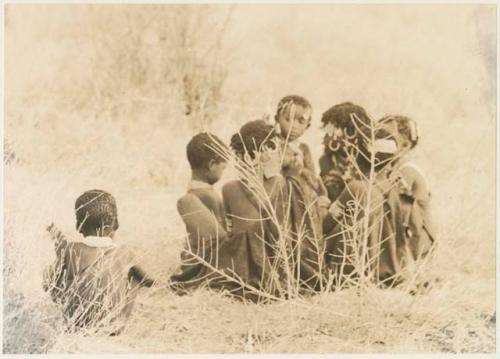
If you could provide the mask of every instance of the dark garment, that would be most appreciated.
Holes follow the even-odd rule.
[[[312,196],[327,196],[327,190],[323,184],[322,180],[317,176],[315,167],[311,152],[307,144],[303,143],[292,145],[292,143],[288,143],[286,149],[285,148],[286,154],[282,169],[282,174],[286,177],[294,177],[302,182],[306,186],[310,187],[310,189],[303,189],[306,191],[313,192]],[[300,155],[293,155],[300,150]],[[294,151],[293,147],[297,147]]]
[[[396,284],[399,280],[398,276],[401,272],[402,264],[405,253],[405,230],[402,220],[401,206],[398,193],[389,181],[379,177],[370,190],[366,182],[357,180],[349,181],[334,205],[344,209],[342,214],[334,219],[330,217],[324,223],[324,229],[327,233],[327,243],[326,258],[328,265],[336,276],[336,283],[342,283],[346,276],[358,277],[363,269],[366,273],[370,272],[374,275],[372,279],[378,283],[382,282],[387,285]]]
[[[427,181],[424,175],[416,165],[409,163],[403,163],[396,171],[397,182],[402,206],[404,224],[406,228],[406,234],[409,252],[414,260],[425,257],[431,250],[435,242],[436,236],[430,211],[430,203],[431,195]]]
[[[82,327],[100,326],[114,328],[114,334],[122,328],[132,309],[137,289],[140,284],[150,286],[152,282],[139,267],[133,265],[133,257],[131,253],[122,247],[95,247],[84,244],[85,239],[81,242],[69,242],[59,235],[55,241],[56,249],[56,261],[44,274],[44,289],[49,291],[53,300],[62,306],[65,319],[70,330],[76,330]]]
[[[308,199],[302,190],[302,186],[296,178],[277,176],[264,181],[264,185],[272,205],[272,210],[260,202],[246,186],[240,181],[228,182],[223,189],[223,195],[226,213],[232,223],[231,239],[238,246],[245,249],[236,251],[240,254],[240,259],[233,258],[233,262],[238,262],[240,272],[244,273],[247,282],[267,293],[272,293],[276,296],[283,296],[292,289],[286,286],[298,279],[299,283],[293,285],[304,290],[317,290],[321,285],[322,261],[324,250],[321,235],[320,221]],[[288,257],[288,265],[283,259]],[[274,217],[273,221],[268,217]]]

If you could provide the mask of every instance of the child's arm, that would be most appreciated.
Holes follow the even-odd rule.
[[[301,142],[300,147],[300,148],[303,154],[303,161],[304,169],[302,170],[307,170],[314,177],[316,177],[316,174],[314,162],[309,148],[307,144]]]
[[[230,202],[228,198],[229,197],[227,192],[228,190],[226,186],[224,186],[222,190],[222,198],[224,211],[225,225],[228,232],[232,232],[232,220],[231,213]]]
[[[178,212],[182,218],[189,236],[190,244],[193,249],[196,249],[202,245],[205,240],[210,241],[225,237],[227,234],[226,232],[219,223],[216,217],[200,200],[197,196],[190,194],[186,194],[178,200],[177,205]]]
[[[430,198],[430,190],[428,182],[426,177],[422,170],[413,163],[407,163],[403,165],[400,171],[404,180],[408,186],[412,196],[418,201],[428,201]]]
[[[61,230],[59,230],[53,222],[46,228],[46,229],[49,234],[50,238],[53,242],[56,256],[54,262],[50,265],[44,269],[42,283],[42,287],[44,291],[49,291],[53,299],[56,291],[55,288],[66,271],[66,267],[64,259],[64,255],[66,247],[67,242],[65,237]]]

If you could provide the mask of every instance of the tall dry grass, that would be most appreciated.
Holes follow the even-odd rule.
[[[456,29],[443,19],[448,12],[429,9],[372,9],[363,15],[358,8],[350,8],[348,14],[336,8],[238,8],[232,14],[226,6],[61,5],[27,6],[6,6],[5,46],[6,54],[5,106],[4,301],[4,353],[91,353],[240,352],[251,353],[412,352],[493,352],[495,348],[495,267],[492,195],[493,190],[492,123],[483,71],[473,53],[479,53],[489,46],[487,41],[477,46],[470,26],[478,21],[478,11],[455,7],[452,12],[464,42],[456,40]],[[368,285],[361,293],[355,288],[266,305],[249,305],[204,290],[179,298],[160,286],[140,292],[128,326],[117,338],[92,333],[67,334],[59,311],[41,287],[43,268],[54,260],[51,241],[45,237],[45,227],[54,220],[67,232],[74,230],[73,201],[80,193],[91,188],[104,188],[116,196],[121,226],[116,238],[139,253],[145,268],[154,277],[164,281],[179,263],[185,229],[175,212],[175,201],[183,192],[189,175],[183,153],[189,137],[202,126],[227,139],[242,122],[274,110],[270,104],[289,91],[311,94],[316,114],[332,103],[351,98],[378,112],[409,111],[423,124],[423,141],[417,157],[431,173],[434,212],[438,221],[439,249],[431,261],[421,268],[421,276],[439,276],[439,281],[428,293],[411,296],[407,287],[384,290]],[[378,42],[399,27],[399,17],[423,24],[412,36],[403,30],[394,42],[397,57]],[[436,62],[432,46],[422,49],[429,34],[438,32],[449,41],[440,44],[441,60]],[[318,125],[313,125],[306,136],[317,155],[320,150]],[[293,32],[274,35],[273,28],[290,24],[288,14],[295,19]],[[480,22],[478,36],[488,32],[486,22]],[[290,76],[298,64],[307,71]],[[231,35],[231,48],[224,46],[227,35]],[[314,14],[319,22],[304,21]],[[419,46],[408,47],[408,37]],[[330,26],[330,17],[336,20],[337,27]],[[455,75],[462,68],[465,78]],[[466,92],[458,83],[469,84]],[[364,52],[367,41],[374,45]],[[332,40],[339,44],[332,52]]]

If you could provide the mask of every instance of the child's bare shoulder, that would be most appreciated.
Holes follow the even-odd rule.
[[[404,177],[408,179],[412,182],[419,182],[428,185],[428,180],[424,170],[419,166],[413,162],[405,162],[405,163],[401,165],[400,170]]]
[[[178,211],[181,215],[184,213],[189,212],[195,208],[201,206],[199,205],[203,205],[200,199],[195,195],[191,193],[186,193],[177,200],[177,207]]]
[[[238,180],[232,180],[227,182],[222,186],[222,190],[223,194],[228,194],[240,188],[240,184]]]

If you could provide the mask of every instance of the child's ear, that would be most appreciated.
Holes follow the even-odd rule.
[[[211,159],[211,161],[210,159],[207,165],[207,169],[210,171],[213,167],[213,166],[217,165],[217,161],[215,159]]]

